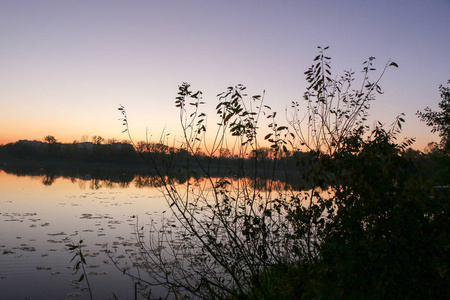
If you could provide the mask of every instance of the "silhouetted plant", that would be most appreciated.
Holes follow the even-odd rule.
[[[431,132],[438,132],[441,139],[441,147],[445,152],[450,152],[450,86],[446,86],[440,85],[439,88],[441,99],[438,105],[441,111],[434,111],[428,107],[425,108],[424,112],[419,111],[418,110],[416,114],[420,119],[422,121],[432,128]],[[447,84],[450,85],[450,79]]]
[[[416,115],[431,128],[431,132],[438,132],[441,139],[440,144],[429,144],[429,153],[428,157],[439,167],[435,166],[431,172],[432,172],[436,180],[436,183],[446,185],[450,184],[450,112],[450,79],[446,86],[440,85],[439,88],[441,100],[438,104],[440,111],[433,111],[427,106],[424,111],[425,112],[417,111]]]
[[[200,96],[202,92],[191,92],[189,84],[182,84],[175,105],[180,108],[180,119],[185,138],[184,146],[193,159],[187,159],[184,170],[188,179],[196,172],[200,172],[205,180],[189,180],[181,185],[165,175],[171,170],[160,170],[152,155],[145,158],[160,173],[163,185],[161,189],[174,212],[174,222],[164,222],[159,230],[160,234],[151,236],[148,244],[139,239],[140,251],[139,256],[145,263],[140,265],[147,273],[148,278],[143,278],[141,269],[140,283],[164,285],[174,295],[181,293],[200,297],[223,298],[230,296],[237,297],[248,293],[253,281],[258,279],[262,267],[267,269],[274,259],[281,259],[280,254],[287,258],[286,247],[289,241],[275,219],[284,217],[273,209],[277,195],[271,196],[276,190],[282,194],[286,193],[275,184],[275,180],[264,177],[259,179],[255,176],[259,160],[249,160],[247,154],[258,149],[257,132],[259,117],[264,113],[271,114],[269,107],[264,107],[262,103],[263,97],[257,96],[247,99],[242,85],[231,87],[219,95],[220,102],[216,109],[220,119],[214,141],[206,151],[209,155],[206,159],[196,151],[201,144],[206,130],[206,115],[199,112],[199,108],[203,103]],[[225,145],[225,137],[228,133],[235,136],[240,146],[237,155],[237,168],[230,173],[235,179],[213,177],[212,166],[216,159],[223,162],[220,151]],[[271,125],[275,138],[279,129],[272,121]],[[273,138],[274,151],[279,151],[278,139]],[[127,121],[125,109],[121,107],[125,122]],[[192,107],[194,111],[188,112],[187,107]],[[177,236],[171,236],[175,230]]]
[[[49,136],[44,137],[44,141],[49,144],[53,144],[57,143],[57,141],[55,137],[51,135],[47,135]]]
[[[184,137],[182,148],[189,154],[184,157],[185,168],[174,170],[185,174],[187,181],[180,183],[170,178],[176,158],[172,157],[162,164],[153,153],[140,153],[151,168],[155,169],[161,180],[161,189],[174,215],[153,223],[148,233],[139,223],[136,227],[137,255],[132,259],[135,269],[124,265],[112,255],[113,262],[126,274],[143,284],[143,293],[148,293],[154,285],[163,285],[173,298],[194,297],[209,299],[350,298],[414,297],[437,297],[449,294],[444,282],[448,279],[448,238],[442,231],[449,223],[445,214],[449,198],[443,194],[430,199],[430,189],[416,175],[409,172],[410,162],[402,156],[413,140],[396,141],[404,120],[401,114],[387,131],[379,123],[371,130],[365,123],[370,103],[381,90],[379,83],[387,67],[398,65],[390,60],[375,81],[371,81],[368,75],[374,71],[372,57],[364,63],[361,89],[352,89],[353,73],[347,72],[338,80],[331,78],[330,59],[320,47],[315,63],[306,73],[310,85],[305,95],[307,107],[305,117],[301,116],[300,103],[294,103],[288,126],[279,125],[275,113],[264,103],[264,93],[248,98],[243,85],[232,86],[218,95],[219,101],[216,107],[218,122],[213,141],[209,144],[205,142],[208,129],[206,114],[200,109],[203,103],[200,91],[192,91],[187,83],[181,84],[175,104],[180,110],[180,121]],[[285,183],[289,177],[287,162],[302,170],[304,177],[298,179],[298,189],[277,182],[275,174],[284,174]],[[265,139],[270,146],[270,160],[260,143],[258,135],[263,120],[270,121]],[[230,136],[235,138],[236,147],[233,151],[233,165],[222,153]],[[229,170],[229,177],[215,177],[212,166]],[[129,132],[125,108],[121,106],[125,130]],[[309,148],[310,154],[299,155],[301,147]],[[200,146],[204,147],[207,157],[197,153]],[[420,282],[427,287],[422,290],[418,288]]]
[[[376,70],[373,64],[376,57],[371,57],[363,63],[363,82],[354,83],[355,72],[345,71],[343,76],[333,78],[331,74],[331,58],[323,54],[328,47],[323,48],[319,47],[319,54],[314,58],[315,63],[305,72],[306,79],[309,84],[304,95],[307,105],[306,114],[303,113],[304,106],[299,102],[292,102],[292,112],[289,121],[297,142],[301,146],[311,150],[332,154],[342,147],[345,138],[352,135],[353,131],[364,125],[367,117],[371,102],[375,100],[375,93],[381,94],[380,80],[389,66],[399,67],[396,63],[389,60],[379,76],[373,82],[369,76]],[[360,87],[353,87],[358,83]]]
[[[85,257],[82,251],[82,247],[84,247],[83,242],[83,240],[81,240],[76,244],[74,243],[70,244],[66,244],[66,245],[71,254],[72,252],[74,255],[70,262],[74,261],[75,259],[75,263],[73,267],[74,273],[72,274],[77,274],[80,269],[82,270],[82,273],[78,280],[78,282],[85,280],[86,282],[90,297],[91,300],[93,299],[91,288],[85,267],[87,264],[85,258]]]
[[[320,251],[320,261],[317,265],[316,283],[320,286],[309,290],[315,297],[348,299],[353,298],[387,299],[400,298],[438,298],[448,294],[443,273],[446,259],[441,247],[447,243],[449,239],[434,231],[442,226],[442,222],[449,224],[443,213],[449,201],[439,197],[431,198],[432,190],[415,174],[410,173],[411,162],[403,156],[404,148],[395,142],[395,130],[386,131],[379,124],[365,140],[360,134],[345,139],[343,147],[328,160],[324,162],[334,173],[339,175],[333,183],[335,194],[331,201],[336,207],[334,219],[326,226]]]

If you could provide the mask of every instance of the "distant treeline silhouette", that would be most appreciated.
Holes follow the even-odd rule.
[[[263,178],[270,176],[295,186],[302,180],[302,184],[305,184],[302,174],[313,166],[311,153],[298,151],[285,153],[280,157],[275,158],[270,148],[260,148],[257,153],[249,153],[248,158],[242,159],[232,155],[229,151],[221,151],[219,157],[210,157],[200,151],[194,155],[181,148],[169,147],[163,144],[139,142],[136,148],[127,142],[100,143],[103,141],[91,142],[60,143],[50,136],[41,141],[22,140],[4,145],[0,145],[0,168],[13,173],[23,173],[29,175],[47,173],[62,167],[77,173],[85,175],[89,173],[102,174],[113,174],[116,179],[119,174],[125,174],[131,179],[133,174],[157,175],[153,168],[149,168],[143,161],[146,157],[153,157],[152,161],[159,163],[156,167],[165,172],[168,177],[177,178],[181,183],[188,178],[203,178],[203,173],[200,166],[207,166],[211,175],[219,177],[244,178],[254,173],[254,162],[258,162],[257,176]],[[436,160],[440,155],[430,142],[428,153],[424,153],[410,148],[404,154],[418,167],[410,172],[418,172],[426,178],[441,182],[443,170]],[[244,174],[236,174],[231,170],[241,170]],[[245,168],[235,168],[239,163]]]
[[[112,172],[155,175],[155,169],[143,164],[143,159],[151,156],[160,165],[154,166],[165,172],[169,176],[183,181],[187,178],[201,178],[203,173],[199,165],[207,166],[209,172],[215,176],[233,178],[238,177],[245,178],[249,174],[254,174],[254,162],[258,161],[259,166],[264,164],[265,168],[258,168],[258,176],[262,177],[271,176],[275,166],[275,177],[281,181],[294,183],[299,180],[303,171],[310,166],[309,153],[305,152],[285,153],[283,157],[274,158],[270,148],[260,148],[257,152],[249,153],[248,158],[243,159],[233,155],[228,151],[221,151],[218,157],[211,157],[199,151],[194,155],[181,148],[169,147],[159,143],[150,143],[138,142],[136,148],[132,145],[124,142],[104,143],[87,142],[59,143],[51,136],[43,141],[20,140],[16,142],[0,146],[0,167],[11,172],[12,168],[18,171],[12,173],[38,174],[47,173],[47,170],[55,170],[64,166],[68,169],[84,174],[88,172]],[[243,170],[241,174],[234,174],[232,170]],[[243,165],[245,168],[235,168],[238,164]]]
[[[28,159],[35,160],[55,160],[97,162],[138,162],[138,156],[132,145],[120,142],[108,144],[98,144],[90,142],[68,143],[60,143],[55,140],[48,142],[20,140],[19,141],[0,146],[0,153],[3,158]]]

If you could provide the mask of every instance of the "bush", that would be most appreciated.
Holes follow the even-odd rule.
[[[331,79],[330,60],[321,48],[314,64],[306,73],[310,85],[305,95],[307,106],[305,117],[301,116],[300,103],[294,103],[288,126],[279,125],[274,111],[264,104],[264,94],[247,97],[244,86],[230,87],[218,96],[220,101],[216,107],[218,125],[214,140],[204,156],[197,150],[204,144],[208,128],[205,114],[201,110],[203,93],[191,91],[189,83],[182,83],[175,104],[179,108],[184,141],[181,147],[188,153],[182,169],[187,181],[179,182],[171,178],[173,162],[169,159],[161,163],[157,156],[150,154],[143,156],[160,177],[162,191],[174,215],[151,226],[149,240],[139,222],[136,227],[139,250],[134,261],[135,269],[126,268],[111,255],[117,266],[141,284],[143,293],[149,296],[153,285],[163,285],[173,298],[195,297],[205,299],[321,299],[443,297],[448,296],[448,273],[449,241],[446,232],[448,225],[448,193],[435,193],[431,186],[422,181],[417,172],[411,172],[411,161],[404,155],[406,147],[412,143],[411,138],[397,144],[396,139],[404,120],[399,116],[388,131],[380,123],[371,131],[365,124],[370,104],[381,91],[379,82],[387,67],[398,65],[389,61],[377,79],[368,80],[373,71],[373,57],[364,63],[361,88],[354,90],[353,73],[347,71],[339,80]],[[258,153],[264,153],[258,138],[258,132],[265,119],[270,132],[265,137],[271,148],[270,163]],[[297,178],[296,188],[286,182],[293,179],[289,170],[301,167],[303,178]],[[229,150],[234,160],[223,156],[229,137],[234,137],[237,147]],[[215,168],[229,168],[229,177],[215,177]],[[126,112],[121,106],[124,124],[128,127]],[[309,154],[297,155],[305,146]],[[285,174],[281,180],[274,174]]]

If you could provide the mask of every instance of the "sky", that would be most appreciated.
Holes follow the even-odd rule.
[[[59,141],[68,142],[98,135],[105,138],[126,139],[118,108],[120,104],[126,107],[131,134],[135,140],[144,140],[147,132],[152,139],[158,139],[162,131],[169,133],[176,139],[180,139],[179,113],[174,103],[178,87],[182,82],[189,82],[194,90],[202,90],[208,116],[213,114],[217,101],[216,95],[230,86],[241,84],[247,86],[249,95],[265,93],[265,103],[280,114],[279,124],[286,123],[284,111],[292,101],[302,101],[307,85],[304,73],[311,65],[318,52],[317,46],[330,46],[326,54],[332,57],[332,76],[340,76],[344,70],[353,70],[361,78],[362,63],[370,56],[376,57],[375,66],[379,72],[390,58],[398,64],[400,68],[388,68],[380,84],[384,92],[371,106],[369,125],[377,120],[389,126],[400,113],[406,113],[402,136],[417,138],[413,148],[421,150],[430,142],[440,140],[414,113],[428,106],[436,110],[440,101],[438,87],[450,80],[450,0],[315,1],[287,0],[233,1],[196,0],[182,1],[82,1],[16,1],[0,0],[0,145],[21,139],[40,140],[51,134]]]

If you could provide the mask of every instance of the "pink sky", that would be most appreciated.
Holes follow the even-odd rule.
[[[266,103],[283,116],[284,109],[294,100],[301,100],[306,86],[304,73],[311,64],[319,46],[329,46],[334,75],[340,75],[344,69],[361,70],[363,61],[370,56],[376,56],[375,64],[380,70],[390,58],[399,64],[399,68],[388,70],[381,85],[385,92],[372,106],[370,124],[376,119],[389,125],[401,112],[406,114],[403,136],[416,137],[415,148],[422,150],[426,143],[439,140],[414,114],[427,106],[437,109],[439,99],[438,86],[450,80],[450,17],[450,4],[449,0],[405,1],[187,1],[0,1],[0,144],[26,139],[42,140],[45,135],[53,135],[61,142],[80,140],[83,135],[125,139],[117,108],[120,103],[127,108],[135,140],[145,139],[146,127],[153,137],[159,137],[164,128],[178,140],[180,136],[177,109],[173,107],[178,85],[185,81],[204,92],[204,100],[209,104],[207,112],[212,115],[217,94],[231,85],[241,83],[247,86],[251,95],[266,91]]]

